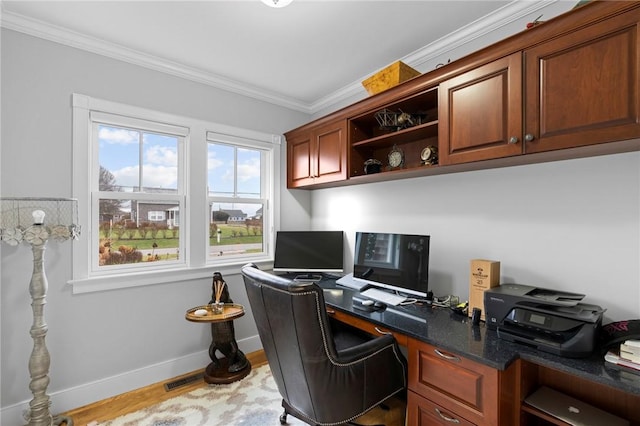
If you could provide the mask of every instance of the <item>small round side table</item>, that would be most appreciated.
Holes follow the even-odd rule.
[[[215,314],[209,305],[198,306],[187,310],[185,317],[188,321],[199,323],[211,323],[212,342],[209,349],[209,354],[212,361],[205,369],[204,378],[205,382],[211,384],[228,384],[239,380],[247,376],[251,370],[251,364],[239,348],[235,339],[233,320],[242,317],[245,313],[243,305],[231,303],[226,303],[221,314]],[[196,315],[195,311],[206,310],[206,315]],[[217,350],[225,356],[222,358],[217,358],[216,354]]]

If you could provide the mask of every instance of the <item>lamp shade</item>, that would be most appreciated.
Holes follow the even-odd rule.
[[[293,0],[261,0],[263,3],[271,7],[276,8],[282,8],[290,4]]]
[[[59,241],[78,238],[80,231],[77,214],[77,200],[62,198],[0,198],[0,240],[10,245],[17,245],[22,242],[42,244],[50,237]]]

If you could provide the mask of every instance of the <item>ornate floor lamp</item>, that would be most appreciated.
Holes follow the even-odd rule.
[[[34,397],[30,402],[29,426],[49,426],[66,422],[67,426],[73,426],[72,418],[61,416],[54,418],[50,412],[50,399],[46,392],[49,382],[50,356],[45,343],[45,338],[48,328],[44,319],[44,308],[48,284],[44,268],[44,250],[48,240],[62,241],[79,238],[80,227],[77,223],[77,203],[76,199],[50,198],[0,198],[0,237],[3,242],[13,246],[25,242],[32,246],[34,264],[29,289],[32,300],[33,324],[30,331],[34,344],[29,362],[30,388]]]

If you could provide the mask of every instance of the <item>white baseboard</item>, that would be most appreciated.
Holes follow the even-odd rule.
[[[178,358],[166,361],[91,382],[53,393],[49,394],[52,402],[51,411],[54,414],[65,412],[89,404],[178,376],[204,368],[210,361],[208,350],[205,350]],[[0,424],[8,426],[18,426],[26,423],[22,413],[29,410],[30,399],[10,406],[4,407],[0,410]],[[262,345],[258,335],[237,341],[239,348],[245,353],[251,353],[262,349]]]

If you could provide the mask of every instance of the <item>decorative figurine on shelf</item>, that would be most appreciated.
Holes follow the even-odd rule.
[[[422,165],[438,165],[438,155],[437,146],[429,145],[422,150],[420,156]]]
[[[218,368],[222,365],[216,355],[216,351],[220,351],[226,358],[228,362],[227,372],[231,373],[235,373],[240,371],[247,367],[249,363],[244,353],[238,347],[235,337],[233,321],[229,321],[215,322],[211,324],[211,328],[212,342],[209,349],[209,355],[212,361],[214,368]],[[220,272],[214,272],[212,286],[212,299],[209,303],[213,306],[216,303],[220,303],[229,304],[234,303],[229,294],[228,287]]]
[[[410,114],[402,111],[394,112],[385,108],[375,113],[376,120],[382,129],[397,131],[422,124],[424,114]]]
[[[540,21],[540,18],[544,15],[541,15],[538,17],[533,21],[526,24],[526,28],[529,29],[534,27],[544,22],[545,21]]]
[[[373,174],[378,173],[381,171],[382,167],[382,162],[376,159],[369,159],[364,162],[364,170],[365,174]]]

